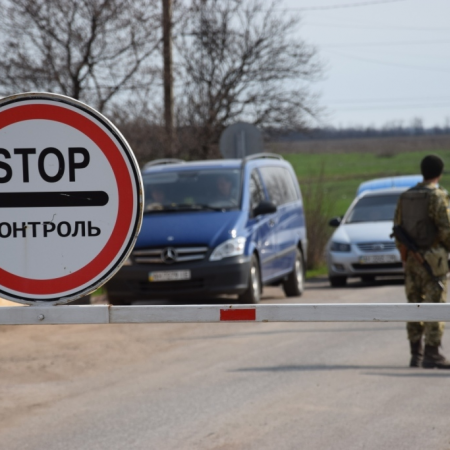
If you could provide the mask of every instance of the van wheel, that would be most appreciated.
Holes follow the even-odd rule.
[[[329,281],[332,287],[343,287],[346,285],[347,281],[347,277],[343,276],[330,276],[329,279]]]
[[[260,273],[258,261],[257,257],[254,255],[252,255],[248,283],[248,288],[243,294],[239,295],[238,299],[240,303],[250,304],[254,304],[259,303],[261,294],[261,288]]]
[[[301,296],[304,291],[304,270],[303,257],[301,252],[298,248],[296,251],[296,257],[292,271],[283,282],[283,289],[287,297],[294,297]]]

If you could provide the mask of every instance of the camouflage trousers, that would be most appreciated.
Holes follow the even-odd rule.
[[[424,268],[412,255],[408,255],[405,267],[405,288],[407,299],[409,303],[445,303],[447,296],[447,281],[446,276],[438,278],[445,286],[444,292],[440,290],[435,282]],[[407,322],[407,331],[408,339],[413,343],[419,341],[424,334],[425,339],[425,344],[436,346],[440,345],[444,330],[445,322]]]

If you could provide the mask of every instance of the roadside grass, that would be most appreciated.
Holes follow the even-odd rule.
[[[284,158],[292,164],[302,189],[308,234],[307,279],[328,273],[324,261],[324,251],[326,243],[333,231],[328,225],[329,219],[336,216],[343,216],[355,197],[356,191],[360,183],[375,178],[403,175],[420,174],[420,162],[426,155],[431,153],[439,155],[443,160],[447,168],[441,181],[441,186],[450,188],[450,152],[446,150],[435,150],[431,151],[420,151],[383,154],[369,153],[322,153],[318,154],[300,153],[283,154]]]
[[[444,161],[446,169],[440,185],[450,188],[450,152],[446,150],[425,151],[404,152],[395,154],[383,155],[372,153],[307,154],[283,154],[284,158],[291,163],[297,175],[302,190],[309,184],[316,185],[320,182],[325,193],[325,201],[329,200],[331,204],[327,206],[333,216],[343,215],[355,196],[359,184],[370,179],[401,175],[420,174],[420,162],[424,156],[431,153],[439,155]]]
[[[325,276],[327,275],[327,268],[326,264],[321,264],[321,265],[314,269],[306,271],[306,278],[307,280]]]

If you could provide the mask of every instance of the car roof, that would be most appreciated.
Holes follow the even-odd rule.
[[[193,161],[176,163],[168,164],[164,164],[145,167],[143,169],[143,173],[154,172],[177,170],[182,170],[203,169],[208,168],[212,169],[229,168],[231,169],[240,167],[242,161],[237,159],[226,159],[222,160]]]
[[[385,195],[393,194],[391,195],[400,194],[410,188],[406,186],[405,187],[387,188],[374,190],[372,191],[364,191],[356,197],[359,198],[366,197],[373,196],[371,197]]]
[[[388,188],[384,189],[378,189],[375,191],[365,191],[360,193],[362,194],[359,194],[359,197],[374,197],[378,195],[395,194],[401,193],[405,191],[410,188],[407,186],[403,186],[405,187]]]
[[[414,186],[423,180],[423,175],[407,175],[405,176],[397,176],[380,178],[369,180],[360,184],[357,190],[357,196],[366,191],[371,191],[389,188],[404,187],[408,188]]]
[[[240,169],[243,163],[243,159],[220,159],[218,160],[206,160],[182,162],[176,162],[168,164],[159,164],[144,166],[142,170],[142,174],[171,171],[176,170],[214,169]],[[261,158],[255,158],[245,162],[249,167],[268,165],[276,165],[286,167],[290,165],[287,161],[283,159]]]

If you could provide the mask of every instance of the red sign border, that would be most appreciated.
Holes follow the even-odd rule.
[[[30,279],[18,276],[0,268],[0,279],[3,287],[28,296],[37,295],[56,295],[61,292],[61,298],[76,296],[75,292],[67,295],[67,292],[87,284],[100,275],[111,263],[117,256],[124,243],[133,223],[133,186],[128,167],[117,145],[99,125],[80,113],[63,106],[64,102],[59,99],[55,101],[58,105],[37,102],[55,102],[52,97],[25,97],[21,99],[16,98],[15,102],[34,101],[35,103],[24,105],[19,105],[0,112],[0,129],[18,122],[29,120],[50,120],[65,124],[74,128],[88,136],[101,149],[111,166],[118,186],[119,204],[117,217],[113,232],[101,252],[89,263],[77,271],[62,277],[43,280]],[[103,125],[108,126],[99,117],[81,108],[76,104],[67,102],[68,106],[80,109],[90,114]],[[19,295],[4,291],[9,296],[21,299],[23,298]],[[41,301],[55,301],[59,299],[52,298],[50,299],[35,299]],[[101,279],[94,281],[95,285],[108,275],[106,273]],[[7,101],[2,106],[8,105]],[[85,288],[80,291],[89,290]],[[118,138],[119,143],[123,143]]]

